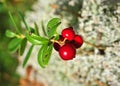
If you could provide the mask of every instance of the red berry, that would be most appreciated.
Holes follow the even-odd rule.
[[[61,46],[57,43],[55,41],[53,45],[55,50],[58,51],[59,51],[59,50]],[[64,36],[63,38],[62,35],[60,35],[58,41],[59,42],[64,40]]]
[[[79,35],[75,35],[74,39],[72,40],[71,45],[72,43],[74,47],[77,48],[81,47],[83,43],[83,38]]]
[[[70,44],[66,44],[64,45],[59,49],[59,53],[60,57],[64,60],[71,60],[75,57],[76,51],[74,47]]]
[[[70,28],[64,28],[66,29],[62,30],[62,36],[65,38],[67,38],[67,40],[73,40],[74,36],[75,36],[75,32],[74,32],[72,27],[68,27]]]
[[[59,50],[61,46],[57,43],[55,42],[53,45],[53,46],[56,51],[60,51]]]
[[[60,34],[58,41],[63,41],[64,39],[65,38],[61,35]]]

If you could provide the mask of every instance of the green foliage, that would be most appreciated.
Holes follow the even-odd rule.
[[[0,86],[18,86],[20,77],[16,72],[16,69],[18,65],[18,58],[14,58],[17,54],[18,53],[14,53],[12,56],[9,52],[7,47],[9,43],[10,39],[9,38],[13,38],[11,41],[16,37],[19,37],[19,35],[15,33],[19,33],[16,30],[16,26],[20,31],[21,32],[22,32],[21,23],[20,25],[21,21],[17,14],[16,16],[15,10],[18,9],[24,14],[24,12],[30,9],[31,9],[33,2],[37,1],[35,0],[29,0],[31,1],[24,0],[20,1],[22,0],[0,0]],[[12,14],[13,19],[14,19],[14,24],[13,22],[13,21],[12,22],[9,14],[11,13],[8,12],[9,10]],[[11,32],[11,30],[13,31],[15,32]],[[27,2],[27,6],[26,4]],[[5,32],[6,30],[6,34]],[[10,37],[8,38],[6,37]],[[17,42],[16,40],[15,42]],[[23,43],[23,40],[22,41]]]
[[[17,36],[18,35],[13,32],[9,30],[7,30],[5,34],[6,34],[7,37],[12,38]]]
[[[58,18],[54,18],[50,20],[47,25],[47,33],[50,38],[54,36],[55,33],[56,35],[56,30],[57,28],[61,23],[60,19]]]
[[[44,24],[42,20],[41,23],[41,27],[43,31],[45,37],[46,36],[47,36],[46,30]]]
[[[19,48],[21,43],[23,39],[19,38],[15,38],[13,39],[12,39],[8,46],[9,51],[14,52]]]
[[[34,23],[34,28],[28,26],[24,18],[24,17],[21,12],[19,12],[20,18],[21,18],[23,22],[26,27],[25,34],[20,32],[11,13],[9,12],[10,17],[13,22],[13,23],[16,27],[16,32],[18,32],[20,33],[15,33],[7,30],[6,32],[6,36],[11,38],[14,37],[16,37],[12,39],[8,46],[8,49],[12,52],[14,52],[19,49],[19,53],[21,56],[24,52],[26,45],[27,41],[29,41],[32,45],[29,50],[27,54],[23,63],[23,68],[26,65],[29,59],[33,49],[34,45],[40,45],[42,46],[39,51],[38,54],[38,62],[42,68],[45,68],[48,63],[50,59],[53,47],[53,42],[52,44],[51,39],[57,39],[59,38],[59,34],[58,36],[56,29],[57,31],[57,28],[60,24],[61,22],[59,18],[54,18],[49,21],[47,25],[46,29],[45,31],[45,26],[44,28],[43,23],[41,23],[42,25],[42,29],[45,34],[46,37],[44,37],[40,36],[38,31],[38,27],[36,23]],[[47,30],[47,35],[46,33]]]
[[[28,60],[29,59],[33,49],[34,45],[31,45],[31,46],[25,58],[23,64],[23,66],[24,68]]]
[[[48,65],[48,61],[49,62],[52,51],[53,45],[51,44],[52,45],[47,46],[49,45],[42,45],[42,47],[40,49],[38,53],[38,61],[39,65],[43,68],[45,68],[45,66]]]
[[[35,33],[36,35],[40,36],[38,29],[39,30],[37,23],[36,22],[34,23]]]
[[[18,13],[23,22],[26,27],[27,30],[30,31],[31,31],[31,27],[30,29],[26,22],[23,15],[19,10]]]
[[[16,29],[16,32],[19,33],[20,33],[20,30],[18,28],[12,15],[10,11],[9,14],[10,18],[14,25]]]
[[[31,35],[28,33],[26,33],[26,36],[27,40],[33,44],[38,45],[44,44],[48,43],[48,39],[47,39],[43,37],[38,36],[34,34],[31,34]]]
[[[20,55],[24,55],[22,54],[24,53],[27,42],[27,40],[28,39],[24,38],[21,43],[20,45],[19,52]]]

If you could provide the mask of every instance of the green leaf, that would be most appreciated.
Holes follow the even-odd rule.
[[[39,51],[38,54],[38,62],[41,67],[43,68],[47,67],[45,66],[48,65],[51,55],[53,47],[52,44],[51,45],[47,46],[49,45],[42,45],[42,46]]]
[[[40,36],[38,36],[34,34],[30,34],[26,33],[26,36],[29,42],[32,42],[30,43],[37,45],[46,44],[50,41],[48,39]]]
[[[47,36],[47,34],[45,28],[43,21],[41,21],[41,25],[44,35]]]
[[[15,38],[11,40],[8,46],[9,51],[14,52],[19,48],[21,43],[23,39],[19,38]]]
[[[21,43],[20,45],[19,54],[22,55],[24,54],[22,53],[24,53],[27,42],[27,40],[28,39],[24,38]]]
[[[42,45],[42,46],[39,51],[38,54],[38,61],[39,65],[43,68],[45,68],[45,66],[43,62],[43,57],[44,51],[47,45]]]
[[[7,35],[5,36],[12,38],[17,36],[18,35],[13,32],[9,30],[6,30],[5,34]]]
[[[54,18],[50,20],[47,25],[47,33],[50,39],[53,35],[54,37],[54,34],[56,34],[57,27],[61,24],[61,22],[59,18]]]
[[[60,20],[59,18],[53,18],[48,22],[47,26],[48,28],[52,28],[56,25],[62,22]]]
[[[45,51],[47,50],[47,53],[46,51],[45,56],[43,60],[45,65],[48,65],[51,55],[53,47],[52,43],[51,45],[49,45]]]
[[[35,29],[35,34],[39,36],[40,36],[38,29],[39,30],[37,23],[35,21],[34,25]]]
[[[19,11],[18,10],[19,15],[21,18],[26,28],[29,32],[31,31],[24,18],[23,14]]]
[[[60,34],[55,34],[57,35],[53,38],[56,40],[58,40],[60,36],[58,35]]]
[[[33,49],[34,45],[31,45],[30,49],[28,50],[30,51],[28,51],[23,63],[23,66],[24,68],[28,60],[29,59]]]
[[[18,27],[17,28],[17,24],[16,24],[14,19],[10,11],[9,10],[9,14],[10,18],[14,25],[17,32],[18,33],[20,33],[20,31]]]

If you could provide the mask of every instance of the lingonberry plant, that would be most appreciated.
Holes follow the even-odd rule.
[[[80,47],[83,43],[83,40],[81,36],[80,35],[76,35],[72,27],[68,27],[68,28],[63,29],[61,35],[60,35],[58,40],[53,40],[54,44],[54,49],[59,52],[60,57],[64,60],[71,60],[75,57],[76,53],[76,49]]]
[[[20,12],[19,13],[20,16],[22,20],[26,27],[25,31],[23,34],[21,31],[17,26],[11,13],[9,12],[10,17],[12,21],[16,28],[16,32],[13,32],[9,30],[6,31],[6,36],[12,38],[8,46],[8,49],[12,52],[14,52],[18,50],[20,55],[23,55],[27,42],[28,41],[32,44],[27,54],[23,63],[23,67],[25,66],[30,56],[35,45],[40,45],[41,47],[38,52],[38,62],[40,65],[40,66],[44,68],[48,63],[50,59],[53,48],[53,46],[55,50],[58,51],[61,58],[61,59],[66,60],[71,60],[75,57],[76,53],[76,49],[80,47],[83,43],[83,40],[81,36],[76,34],[75,33],[72,27],[70,27],[63,29],[61,35],[56,31],[57,27],[59,26],[61,22],[59,18],[54,18],[49,21],[46,28],[42,30],[44,30],[45,35],[44,37],[40,35],[39,36],[38,27],[36,23],[34,23],[34,28],[29,27],[26,22],[24,18]]]

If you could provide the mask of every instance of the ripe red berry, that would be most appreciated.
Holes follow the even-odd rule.
[[[76,51],[74,47],[70,44],[66,44],[64,45],[59,49],[59,53],[60,57],[64,60],[71,60],[75,57]]]
[[[83,38],[79,35],[75,35],[75,36],[71,43],[75,48],[78,48],[82,46],[83,42]]]
[[[61,46],[57,43],[55,41],[53,45],[55,50],[58,51],[59,51],[59,50]],[[60,34],[58,41],[59,42],[64,40],[64,36],[63,38]]]
[[[64,39],[65,38],[61,35],[59,35],[59,37],[58,41],[63,41]]]
[[[67,40],[73,40],[74,36],[75,36],[75,32],[74,32],[72,27],[68,27],[70,28],[64,28],[66,29],[62,30],[62,36],[65,38],[67,38]]]
[[[53,46],[56,51],[60,51],[59,50],[61,46],[57,43],[55,42],[53,45]]]

